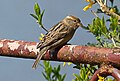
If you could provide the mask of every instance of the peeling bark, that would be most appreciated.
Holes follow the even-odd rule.
[[[98,64],[105,63],[110,64],[115,66],[120,67],[120,49],[115,49],[103,48],[99,48],[88,46],[84,46],[70,45],[66,45],[62,47],[58,52],[56,57],[52,58],[50,56],[49,50],[44,57],[41,59],[46,60],[51,60],[55,61],[53,60],[60,61],[67,61],[75,63],[81,63]],[[37,52],[40,50],[36,49],[36,48],[37,43],[35,42],[27,42],[23,41],[11,40],[3,39],[5,40],[0,40],[0,55],[3,56],[8,56],[22,58],[31,58],[35,59],[37,56]]]
[[[98,79],[97,73],[98,74],[106,76],[110,75],[114,77],[115,78],[119,81],[120,79],[120,71],[117,69],[120,69],[120,49],[114,49],[104,48],[100,48],[88,46],[69,45],[66,45],[60,48],[54,50],[58,52],[50,52],[50,50],[46,52],[46,53],[42,58],[42,60],[59,61],[65,62],[82,63],[96,65],[101,65],[101,69],[100,67],[94,74],[91,80],[92,81],[97,81]],[[0,55],[3,56],[15,57],[20,58],[25,58],[34,59],[37,57],[37,53],[40,51],[37,49],[36,50],[36,45],[39,43],[33,42],[28,42],[17,40],[12,40],[2,39],[4,40],[0,40]],[[51,54],[55,56],[51,57]]]
[[[103,63],[110,64],[116,67],[120,67],[120,49],[115,49],[103,48],[99,48],[88,46],[69,45],[66,45],[62,47],[55,56],[51,58],[49,50],[45,55],[44,55],[42,59],[44,60],[59,61],[69,62],[78,63],[96,64],[101,64]],[[40,50],[36,49],[36,47],[37,43],[35,42],[28,42],[15,40],[11,40],[3,39],[4,40],[0,40],[0,55],[2,56],[6,56],[22,58],[30,58],[35,59],[37,56],[37,52]]]
[[[0,40],[0,55],[3,56],[18,57],[19,58],[23,57],[21,58],[36,58],[36,56],[38,49],[36,49],[36,47],[37,43],[35,42],[28,42],[15,40],[11,40],[3,39],[4,40]]]

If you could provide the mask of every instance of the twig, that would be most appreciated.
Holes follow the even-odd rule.
[[[111,39],[113,43],[114,47],[117,47],[115,42],[113,38],[113,36]]]
[[[43,25],[40,25],[47,33],[48,31]]]
[[[38,19],[36,22],[38,23],[39,27],[43,28],[47,33],[49,31],[42,25],[44,24],[39,24]]]
[[[98,16],[92,9],[91,11],[97,18]]]

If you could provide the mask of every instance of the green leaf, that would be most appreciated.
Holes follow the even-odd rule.
[[[58,65],[57,70],[58,73],[60,70],[60,65]]]
[[[34,10],[37,16],[39,16],[39,15],[41,12],[40,8],[37,2],[34,6]]]
[[[111,2],[111,6],[113,6],[113,4],[114,0],[108,0]]]
[[[110,30],[112,31],[116,30],[116,29],[118,25],[118,18],[114,16],[113,15],[110,19],[111,24],[110,25]]]
[[[101,32],[107,39],[108,37],[108,32],[109,34],[107,27],[106,28],[106,23],[104,19],[104,16],[101,21],[102,21],[101,25],[102,23],[101,28]]]
[[[72,67],[80,70],[80,64],[74,64],[76,65]]]
[[[86,76],[85,69],[86,68],[82,68],[80,72],[80,77],[83,79],[85,79],[85,74]]]
[[[40,15],[39,13],[38,20],[39,24],[42,25],[43,13],[44,15],[45,10],[43,10],[43,11]]]
[[[92,23],[93,24],[89,24],[88,27],[91,32],[96,36],[101,35],[101,31],[100,28],[101,24],[100,17],[99,19],[98,17],[94,19]]]
[[[43,15],[45,11],[44,9],[41,14],[41,21],[40,19],[41,22],[40,23],[42,24]]]
[[[76,77],[74,78],[77,78],[79,81],[81,79],[79,75],[78,74],[74,74],[72,75]]]
[[[29,14],[36,19],[37,21],[38,19],[38,17],[36,15],[32,14]]]
[[[42,24],[42,22],[41,19],[42,21],[41,14],[39,14],[38,18],[38,22],[41,26]]]
[[[45,78],[46,79],[48,80],[47,76],[42,72],[42,74]]]
[[[64,74],[62,78],[62,81],[64,81],[64,80],[66,76],[66,74]]]

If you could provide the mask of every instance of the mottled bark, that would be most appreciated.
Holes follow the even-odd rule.
[[[88,46],[69,45],[66,45],[59,49],[58,51],[52,58],[51,55],[56,52],[52,52],[48,51],[43,57],[42,60],[59,61],[65,62],[82,63],[95,65],[98,64],[96,65],[101,65],[101,68],[98,69],[93,76],[91,80],[92,81],[94,81],[98,79],[97,76],[97,74],[102,74],[106,73],[106,75],[111,75],[117,79],[118,80],[120,80],[120,73],[118,69],[120,69],[120,49],[114,49],[104,48],[100,48]],[[37,52],[39,52],[38,48],[37,50],[36,47],[37,43],[35,42],[28,42],[17,40],[12,40],[2,39],[4,40],[0,40],[0,55],[3,56],[15,57],[20,58],[24,58],[35,59],[37,56]]]
[[[66,45],[62,47],[55,56],[51,58],[50,55],[49,50],[44,57],[41,59],[47,60],[51,60],[55,61],[53,60],[60,61],[67,61],[77,63],[84,63],[95,64],[99,64],[103,63],[110,64],[117,67],[120,67],[120,49],[114,49],[104,48],[100,48],[88,46],[69,45]],[[6,56],[22,58],[30,58],[35,59],[37,56],[37,52],[40,50],[36,49],[36,47],[37,43],[35,42],[28,42],[17,40],[12,40],[2,39],[4,40],[0,40],[0,55],[2,56]]]

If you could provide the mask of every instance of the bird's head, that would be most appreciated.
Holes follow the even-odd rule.
[[[70,15],[66,17],[63,19],[63,21],[66,25],[70,27],[74,27],[74,29],[76,29],[80,26],[82,25],[82,24],[79,18],[78,18],[74,16]]]

